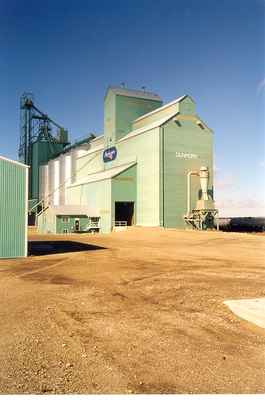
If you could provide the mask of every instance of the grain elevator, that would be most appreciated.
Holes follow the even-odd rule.
[[[96,230],[106,234],[117,228],[133,225],[172,228],[182,228],[206,229],[214,227],[218,215],[214,205],[213,176],[213,132],[197,114],[194,100],[188,95],[181,96],[164,105],[159,95],[142,90],[132,90],[122,87],[109,87],[104,98],[104,131],[102,135],[90,138],[73,146],[69,146],[39,167],[39,188],[41,209],[38,213],[38,227],[41,232],[61,233]]]

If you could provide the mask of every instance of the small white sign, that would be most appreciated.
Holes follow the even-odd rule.
[[[180,152],[176,152],[176,158],[189,159],[196,159],[200,157],[196,154],[192,153]]]

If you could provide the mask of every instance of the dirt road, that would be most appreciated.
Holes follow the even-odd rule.
[[[124,233],[115,233],[108,235],[31,236],[31,255],[28,259],[0,260],[0,366],[0,393],[7,393],[265,393],[265,330],[240,319],[231,313],[222,302],[228,299],[265,297],[265,271],[264,258],[265,236],[232,233],[194,232],[140,228],[135,228]]]

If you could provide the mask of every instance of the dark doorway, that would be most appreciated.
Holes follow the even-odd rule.
[[[134,208],[134,202],[115,202],[115,221],[123,221],[127,222],[127,226],[131,226],[133,224]]]
[[[76,232],[80,231],[80,220],[79,219],[75,219],[75,230]]]

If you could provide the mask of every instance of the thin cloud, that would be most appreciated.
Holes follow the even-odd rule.
[[[225,188],[229,188],[233,187],[236,188],[237,183],[235,177],[231,175],[223,175],[221,170],[220,169],[215,172],[215,187],[217,190],[218,191]]]
[[[235,200],[231,198],[227,198],[223,200],[216,201],[216,208],[218,208],[220,217],[265,217],[265,202],[259,201],[253,198],[248,198],[244,200]]]
[[[260,81],[257,87],[257,93],[260,94],[265,88],[265,77],[264,79]]]

